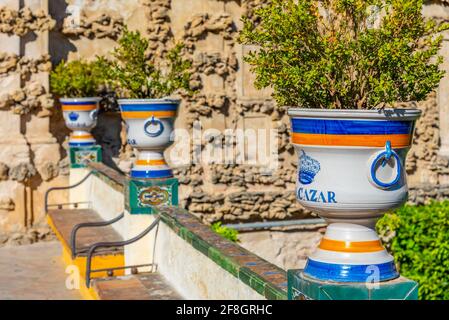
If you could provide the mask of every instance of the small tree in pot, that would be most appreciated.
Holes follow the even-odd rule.
[[[256,74],[256,87],[273,87],[274,97],[280,106],[300,106],[288,109],[292,120],[292,141],[299,153],[298,177],[296,191],[298,199],[303,206],[314,211],[331,223],[317,251],[309,258],[304,274],[315,279],[342,282],[365,282],[372,273],[369,268],[373,266],[379,271],[378,281],[386,281],[398,276],[392,257],[383,249],[373,228],[376,221],[385,211],[402,205],[406,200],[408,191],[404,169],[405,158],[411,144],[415,120],[420,116],[420,111],[411,109],[394,109],[396,102],[421,101],[437,87],[444,73],[438,69],[443,59],[437,55],[443,38],[437,33],[448,29],[448,25],[438,25],[433,21],[424,19],[421,12],[423,0],[272,0],[268,4],[255,11],[255,20],[244,19],[244,28],[241,34],[241,43],[260,46],[260,50],[251,53],[245,58]]]
[[[62,106],[63,114],[67,127],[73,131],[69,141],[69,145],[75,147],[87,147],[95,144],[95,140],[89,132],[96,126],[99,103],[101,99],[98,95],[107,82],[100,60],[90,62],[79,60],[75,60],[70,62],[62,62],[50,73],[50,84],[53,93],[60,97],[60,101]]]
[[[141,151],[131,173],[132,178],[143,178],[147,179],[172,177],[172,172],[164,159],[163,152],[171,143],[171,137],[174,127],[174,121],[180,100],[167,98],[178,91],[190,92],[189,83],[191,75],[190,70],[191,65],[190,61],[182,57],[183,44],[177,44],[169,51],[159,65],[152,59],[148,59],[147,51],[149,44],[148,40],[142,37],[139,32],[133,32],[125,29],[115,49],[112,53],[114,60],[101,59],[102,66],[120,98],[118,101],[122,114],[127,126],[128,143]]]

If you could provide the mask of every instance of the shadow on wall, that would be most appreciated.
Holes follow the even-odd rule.
[[[112,168],[121,172],[121,171],[113,160],[114,157],[118,157],[120,153],[121,145],[121,138],[120,134],[122,129],[122,124],[121,117],[120,113],[114,112],[100,112],[98,117],[97,126],[92,130],[92,134],[93,134],[97,142],[102,148],[103,163]]]
[[[68,5],[65,0],[53,0],[49,2],[49,12],[52,18],[56,20],[56,27],[50,32],[49,39],[49,52],[51,57],[51,61],[54,65],[58,64],[62,60],[67,61],[68,56],[70,52],[76,52],[77,48],[73,45],[67,37],[61,33],[62,27],[63,22],[65,17],[67,16],[66,11]]]

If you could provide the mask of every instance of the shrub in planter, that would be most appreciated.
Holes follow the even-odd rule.
[[[416,206],[406,205],[393,213],[385,215],[377,224],[377,228],[386,246],[395,257],[396,262],[402,274],[418,282],[420,299],[430,300],[439,299],[449,300],[449,201],[442,202],[433,202],[427,205]]]
[[[269,87],[274,88],[274,97],[280,105],[299,106],[306,108],[345,109],[370,109],[393,105],[398,102],[417,101],[423,100],[439,83],[444,73],[439,68],[443,58],[435,57],[442,43],[442,36],[436,34],[449,28],[447,24],[437,25],[433,20],[425,20],[421,13],[423,1],[417,0],[327,0],[323,1],[311,0],[274,0],[269,4],[257,10],[255,14],[261,20],[257,25],[248,19],[244,19],[244,28],[240,38],[243,43],[261,46],[259,50],[251,53],[245,59],[252,67],[257,76],[256,86],[260,88]]]
[[[70,146],[78,147],[91,146],[95,144],[95,140],[90,132],[96,125],[100,99],[98,95],[107,82],[106,76],[99,60],[91,62],[77,60],[69,62],[62,62],[50,73],[50,84],[53,93],[60,97],[60,101],[62,106],[63,114],[67,127],[73,131],[69,141]]]
[[[148,59],[147,51],[149,44],[148,40],[142,37],[140,33],[125,29],[113,53],[114,60],[101,59],[104,68],[119,96],[123,98],[118,100],[122,115],[127,125],[128,144],[141,150],[139,157],[131,172],[131,176],[135,178],[167,178],[172,177],[172,172],[164,159],[163,152],[171,143],[171,136],[178,106],[180,101],[168,98],[172,94],[182,91],[190,93],[189,83],[191,76],[190,68],[192,63],[182,57],[183,45],[178,43],[169,51],[159,64],[153,59]]]
[[[159,65],[154,60],[149,60],[147,53],[149,42],[137,31],[133,32],[125,29],[118,43],[112,54],[115,59],[109,60],[104,58],[100,58],[100,64],[110,80],[119,97],[130,99],[158,99],[167,97],[181,89],[188,93],[190,92],[189,82],[191,77],[190,69],[191,65],[190,61],[182,57],[183,46],[181,43],[175,44],[173,48],[169,51]]]
[[[50,84],[52,92],[56,94],[57,96],[65,98],[84,97],[94,97],[98,96],[102,88],[107,82],[105,73],[99,60],[91,61],[76,60],[69,62],[60,62],[50,74]]]
[[[296,192],[298,201],[306,208],[316,212],[330,223],[327,232],[318,249],[309,259],[304,272],[307,276],[322,280],[342,282],[366,282],[374,265],[379,271],[378,280],[385,281],[398,276],[393,259],[383,248],[374,229],[376,222],[387,210],[401,206],[406,200],[408,192],[404,167],[405,158],[412,142],[414,124],[421,111],[412,109],[394,109],[397,102],[422,101],[439,83],[444,73],[438,69],[443,59],[437,55],[443,38],[437,33],[449,28],[447,24],[437,25],[433,20],[425,20],[422,15],[422,0],[273,0],[254,12],[252,19],[244,19],[244,27],[240,39],[243,44],[255,45],[260,48],[244,58],[256,74],[256,87],[271,87],[274,92],[273,96],[281,107],[297,106],[288,110],[292,123],[292,141],[299,154]]]

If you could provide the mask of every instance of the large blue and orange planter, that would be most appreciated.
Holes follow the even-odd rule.
[[[392,256],[388,254],[382,246],[374,228],[376,221],[387,211],[400,206],[407,200],[408,190],[404,167],[406,155],[411,145],[416,121],[422,112],[414,109],[352,110],[289,109],[292,127],[292,142],[297,150],[299,157],[296,193],[298,201],[306,208],[318,214],[330,224],[325,235],[315,253],[310,256],[304,271],[306,276],[325,281],[346,282],[365,282],[373,277],[379,281],[391,280],[398,276]]]
[[[100,99],[102,98],[95,97],[90,98],[61,98],[60,101],[66,126],[73,131],[70,137],[69,144],[70,147],[91,147],[95,145],[95,140],[90,132],[96,125]]]
[[[180,101],[171,99],[122,99],[118,101],[121,111],[122,117],[126,124],[127,130],[127,141],[129,145],[138,149],[139,153],[131,172],[131,178],[140,179],[167,179],[174,176],[164,157],[164,150],[171,145],[174,128],[174,121],[176,117]]]

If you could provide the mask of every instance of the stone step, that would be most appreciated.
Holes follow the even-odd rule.
[[[51,220],[54,231],[60,235],[62,240],[66,246],[70,248],[70,239],[72,230],[74,226],[80,223],[100,222],[105,221],[94,210],[88,209],[61,209],[59,210],[49,210],[48,216]],[[83,228],[78,231],[76,239],[77,256],[85,256],[87,251],[80,252],[81,249],[87,248],[93,244],[99,242],[107,242],[122,241],[123,239],[114,229],[112,226],[106,226],[102,227],[95,227]],[[118,253],[123,253],[123,247],[115,247],[111,248],[104,248],[95,253],[95,255],[100,255]]]
[[[78,252],[75,258],[72,258],[72,251],[70,245],[70,238],[73,227],[79,223],[94,222],[99,222],[103,220],[98,213],[90,209],[61,209],[57,210],[50,210],[47,214],[47,222],[55,233],[62,246],[62,257],[64,262],[67,266],[72,265],[77,266],[80,276],[84,279],[86,272],[86,251]],[[110,225],[105,227],[83,228],[78,231],[77,236],[77,250],[84,249],[95,243],[102,242],[109,242],[122,241],[123,239]],[[98,250],[94,255],[92,261],[92,269],[122,268],[125,264],[124,259],[124,247],[114,247],[112,248],[103,248]],[[97,273],[92,273],[92,278],[107,277],[107,272],[99,272]],[[124,270],[118,270],[113,273],[118,276],[124,274]]]
[[[135,275],[98,279],[92,280],[92,288],[95,298],[101,300],[180,300],[183,298],[172,287],[162,275],[156,272],[152,273],[143,273]]]

